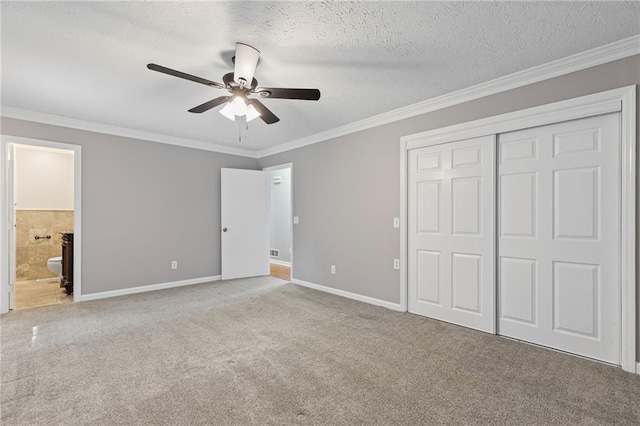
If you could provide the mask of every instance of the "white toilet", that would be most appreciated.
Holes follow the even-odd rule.
[[[62,258],[61,256],[59,257],[48,258],[47,265],[48,269],[55,273],[59,276],[61,276],[62,268]]]

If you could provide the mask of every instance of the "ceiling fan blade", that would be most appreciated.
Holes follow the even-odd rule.
[[[317,101],[320,97],[320,91],[317,89],[304,89],[282,88],[266,88],[262,87],[255,90],[255,92],[266,98],[291,99],[308,100],[312,100]]]
[[[234,81],[242,86],[246,85],[250,85],[253,80],[253,78],[260,54],[258,50],[244,43],[236,43],[236,50],[234,68]]]
[[[189,110],[189,112],[196,113],[201,113],[209,110],[226,102],[231,99],[231,96],[222,96],[204,103]]]
[[[212,87],[223,89],[226,87],[223,84],[219,83],[195,76],[175,70],[161,66],[156,64],[151,63],[147,65],[148,69],[170,75],[188,80],[202,84]]]
[[[280,119],[274,114],[263,104],[259,101],[255,99],[250,99],[249,102],[260,114],[260,118],[267,124],[272,124],[278,122]]]

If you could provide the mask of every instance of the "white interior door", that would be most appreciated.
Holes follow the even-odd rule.
[[[408,158],[409,191],[408,196],[409,292],[408,299],[409,311],[415,313],[488,332],[495,333],[495,311],[494,250],[495,136],[487,136],[478,138],[438,145],[409,151]]]
[[[499,135],[499,255],[498,264],[499,294],[499,333],[508,336],[612,363],[619,364],[619,203],[619,114],[599,116]]]
[[[267,186],[267,172],[251,170],[230,169],[222,168],[221,173],[221,259],[222,279],[230,279],[246,277],[269,275],[269,250]]]

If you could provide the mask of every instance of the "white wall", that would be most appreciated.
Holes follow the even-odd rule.
[[[270,257],[273,259],[285,262],[290,262],[291,258],[289,251],[291,247],[291,222],[292,218],[291,205],[291,169],[286,169],[276,170],[269,172],[270,198],[270,249],[279,249],[279,257]],[[274,178],[280,177],[282,183],[274,184]]]
[[[35,148],[16,145],[16,181],[17,191],[16,196],[17,208],[21,210],[73,210],[74,194],[74,158],[73,151],[67,151]]]

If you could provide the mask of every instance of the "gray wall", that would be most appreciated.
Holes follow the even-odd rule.
[[[83,145],[83,291],[89,293],[220,274],[219,199],[219,167],[258,168],[293,162],[293,214],[300,216],[300,224],[294,227],[295,278],[399,304],[399,272],[392,269],[392,258],[399,258],[399,230],[392,228],[392,217],[399,215],[399,140],[401,136],[616,88],[640,83],[640,56],[635,56],[375,128],[369,129],[256,161],[249,159],[2,118],[2,133]],[[169,261],[176,259],[181,267],[176,271],[169,270]],[[102,265],[105,257],[119,269],[110,270]],[[337,265],[337,275],[330,275],[330,264]]]
[[[396,303],[400,302],[399,272],[392,269],[392,258],[398,258],[400,249],[399,230],[392,228],[392,218],[400,213],[400,160],[399,141],[402,136],[576,97],[640,83],[640,56],[634,56],[570,74],[407,119],[261,159],[260,167],[293,162],[293,214],[300,216],[300,225],[294,225],[295,266],[293,278]],[[330,264],[336,264],[338,274],[330,275]]]
[[[287,169],[275,170],[269,172],[270,197],[270,249],[279,249],[279,258],[271,257],[274,259],[286,262],[290,262],[291,257],[289,251],[291,244],[291,223],[292,219],[291,206],[291,171],[288,167]],[[274,184],[274,177],[281,177],[281,184]]]
[[[257,161],[252,159],[53,126],[12,119],[2,118],[2,134],[82,145],[82,294],[88,294],[187,279],[220,275],[220,167],[257,169]],[[169,269],[171,260],[177,260],[179,268],[174,270]]]

